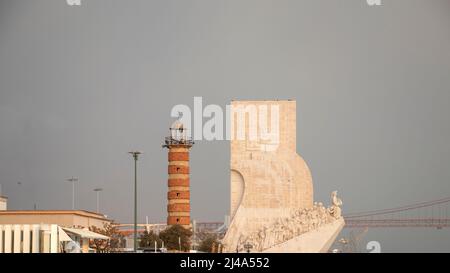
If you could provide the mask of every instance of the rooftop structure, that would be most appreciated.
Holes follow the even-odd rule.
[[[0,212],[0,225],[13,224],[56,224],[65,227],[82,227],[87,228],[93,226],[99,228],[103,228],[105,224],[109,224],[112,220],[109,219],[104,215],[92,212],[81,210],[5,210]]]
[[[0,211],[4,211],[7,210],[7,204],[8,198],[0,195]]]

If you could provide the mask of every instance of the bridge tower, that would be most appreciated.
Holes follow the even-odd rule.
[[[168,210],[167,225],[173,225],[178,224],[186,228],[190,228],[190,184],[189,155],[190,149],[194,143],[191,138],[187,137],[186,130],[187,130],[181,122],[177,121],[170,127],[170,135],[165,138],[165,145],[162,146],[168,149],[168,192],[167,196],[168,200],[167,212]]]

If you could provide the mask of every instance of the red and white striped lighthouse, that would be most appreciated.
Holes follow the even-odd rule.
[[[186,136],[186,130],[181,122],[177,121],[170,127],[170,136],[166,137],[164,147],[168,148],[168,201],[167,212],[168,210],[167,225],[172,225],[179,224],[186,228],[190,228],[190,184],[189,155],[190,149],[194,143],[191,139]]]

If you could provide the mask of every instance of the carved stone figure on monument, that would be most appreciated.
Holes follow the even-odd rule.
[[[303,229],[303,225],[302,220],[299,216],[298,220],[297,231],[297,235],[299,235],[303,233],[304,232]]]
[[[264,243],[266,236],[266,228],[265,226],[260,230],[258,232],[258,241],[256,247],[259,250],[257,251],[262,251],[263,247],[264,247]]]
[[[268,248],[274,245],[275,239],[275,234],[274,227],[272,224],[267,230],[266,236],[267,238],[266,240],[267,242],[265,246],[265,248]]]
[[[242,234],[241,234],[238,240],[237,249],[240,253],[242,249],[243,251],[243,246],[246,242],[247,241],[247,237],[244,233]]]
[[[333,191],[331,194],[331,206],[329,209],[330,214],[334,217],[333,218],[337,219],[341,217],[341,210],[340,206],[342,206],[342,201],[341,199],[337,197],[337,191]]]
[[[342,201],[341,199],[337,197],[337,191],[333,191],[331,197],[332,195],[332,204],[339,207],[342,206]]]
[[[295,219],[295,235],[297,236],[301,234],[302,233],[301,226],[301,222],[300,217],[298,214]]]
[[[275,227],[275,231],[276,235],[275,243],[278,244],[282,242],[283,228],[283,226],[280,219],[279,222],[278,221]]]
[[[312,216],[312,221],[313,229],[317,229],[319,226],[319,217],[317,209],[313,210],[311,214]]]

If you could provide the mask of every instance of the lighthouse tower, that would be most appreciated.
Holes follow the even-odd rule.
[[[186,129],[182,123],[177,121],[170,127],[170,135],[165,138],[165,145],[162,146],[168,149],[168,201],[167,212],[168,210],[167,225],[173,225],[177,224],[190,229],[190,199],[189,156],[189,152],[194,143],[191,139],[186,136]]]

